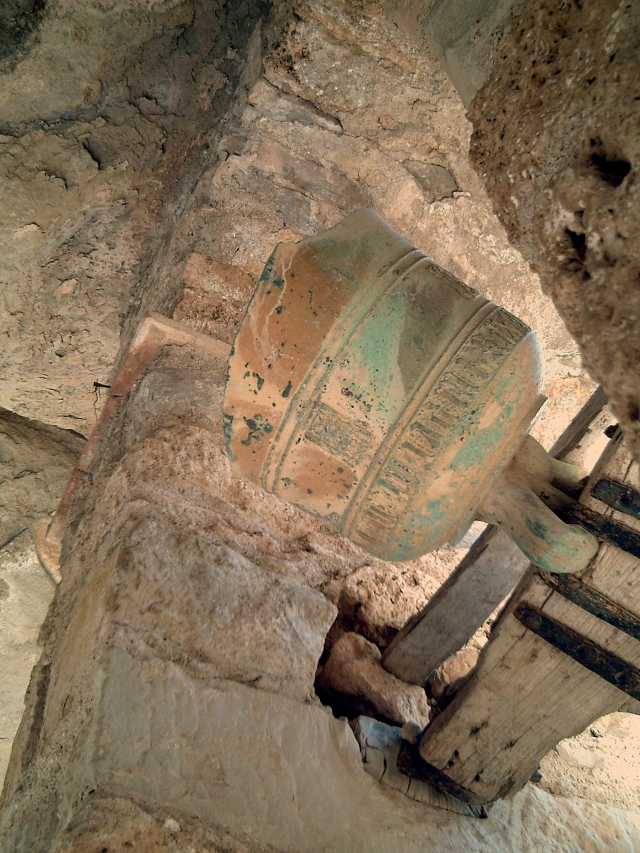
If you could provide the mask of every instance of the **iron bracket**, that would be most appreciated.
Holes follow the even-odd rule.
[[[554,574],[538,569],[538,574],[546,584],[584,610],[634,638],[640,640],[640,618],[620,605],[614,602],[602,593],[572,575]]]
[[[570,524],[577,524],[596,536],[640,559],[640,533],[624,524],[590,509],[582,504],[575,502],[570,502],[554,509],[555,513],[563,521]],[[604,499],[598,496],[599,501]]]
[[[525,627],[588,669],[635,699],[640,700],[640,669],[546,614],[538,608],[526,602],[522,602],[515,608],[514,615]]]
[[[565,522],[578,524],[591,533],[640,559],[640,533],[624,524],[593,510],[577,502],[571,501],[555,509],[556,514]],[[596,483],[591,490],[590,494],[613,509],[636,518],[640,520],[640,492],[632,487],[604,477]]]
[[[522,602],[515,607],[514,615],[524,626],[585,667],[634,698],[640,701],[640,669],[551,617],[527,602]],[[640,641],[640,618],[596,589],[571,574],[555,574],[538,569],[539,576],[547,585],[582,609],[635,639]],[[556,510],[564,522],[579,524],[590,532],[640,559],[640,532],[577,503],[572,502]],[[616,510],[640,519],[640,492],[630,486],[608,479],[600,479],[592,489],[590,495]]]
[[[640,491],[629,486],[610,479],[600,479],[591,490],[591,495],[616,510],[634,517],[640,520]]]

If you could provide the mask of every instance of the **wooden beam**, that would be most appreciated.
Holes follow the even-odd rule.
[[[498,528],[488,527],[445,583],[423,609],[410,620],[385,651],[382,662],[386,669],[403,680],[423,686],[432,672],[452,654],[461,648],[513,590],[529,565],[529,561],[506,534]],[[561,459],[580,442],[587,432],[590,424],[608,402],[600,386],[592,395],[549,452],[557,459]]]
[[[602,410],[608,401],[604,391],[599,385],[589,399],[554,444],[549,451],[549,455],[559,460],[564,458],[578,445],[588,431],[589,426]]]
[[[591,669],[540,636],[516,618],[517,608],[527,604],[633,667],[640,667],[640,640],[581,607],[548,584],[533,567],[527,573],[499,621],[471,680],[427,729],[420,745],[421,758],[483,803],[515,792],[527,782],[541,758],[563,738],[578,734],[599,716],[632,706],[627,694]],[[604,541],[591,565],[581,575],[579,580],[637,618],[640,614],[640,559]],[[640,475],[619,435],[611,441],[586,490],[603,476],[638,489]],[[591,509],[604,514],[639,531],[640,519],[613,510],[589,495],[582,500]]]
[[[506,597],[511,593],[529,565],[529,561],[510,538],[499,527],[489,527],[483,533],[457,567],[424,608],[400,632],[383,655],[382,661],[385,668],[404,681],[424,685],[432,671],[451,655],[460,649]]]

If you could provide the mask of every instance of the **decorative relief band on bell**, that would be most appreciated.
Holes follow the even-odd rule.
[[[411,421],[400,434],[391,437],[391,450],[379,473],[360,500],[353,500],[344,533],[366,549],[381,549],[393,539],[395,531],[410,512],[416,498],[428,485],[427,475],[456,435],[455,427],[462,425],[512,351],[531,332],[522,322],[501,308],[495,308],[461,347],[434,385],[430,388]]]
[[[460,535],[476,513],[491,482],[507,464],[542,403],[539,350],[528,327],[449,274],[397,233],[372,210],[361,210],[324,232],[295,244],[280,244],[267,264],[233,346],[224,405],[226,442],[232,467],[266,489],[349,535],[379,558],[402,560],[415,558]]]
[[[325,344],[316,357],[299,388],[293,396],[279,430],[273,441],[264,464],[261,478],[263,487],[277,494],[282,475],[283,462],[301,432],[306,426],[313,403],[318,398],[318,390],[327,380],[336,362],[365,318],[388,290],[400,285],[409,273],[419,265],[429,262],[423,251],[414,248],[407,252],[390,267],[381,269],[377,278],[362,288],[358,297],[353,300],[341,321],[326,340]]]
[[[364,424],[344,416],[323,403],[319,403],[304,434],[305,438],[322,448],[334,456],[350,465],[355,466],[360,462],[366,450],[370,448],[372,440],[371,430]]]

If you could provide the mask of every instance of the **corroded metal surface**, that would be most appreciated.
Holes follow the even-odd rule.
[[[640,669],[555,619],[547,615],[540,609],[526,602],[522,602],[514,609],[514,615],[526,628],[540,636],[547,642],[605,680],[634,698],[640,700]]]
[[[547,585],[551,587],[578,606],[636,639],[640,640],[640,618],[593,587],[585,583],[575,576],[554,574],[539,569],[538,574]]]
[[[449,275],[388,226],[374,211],[358,211],[324,233],[295,244],[279,244],[266,266],[232,349],[224,407],[227,448],[233,467],[251,480],[328,523],[373,554],[389,559],[409,560],[461,535],[474,517],[490,482],[510,459],[543,401],[540,391],[540,366],[536,340],[528,326]]]
[[[602,479],[595,484],[591,491],[592,496],[616,510],[634,517],[640,519],[640,491],[634,489],[630,486],[613,481],[609,479]]]
[[[583,505],[576,502],[569,502],[565,505],[559,507],[554,511],[563,521],[570,525],[578,525],[594,536],[604,540],[636,557],[640,558],[640,533],[624,524],[594,511]]]

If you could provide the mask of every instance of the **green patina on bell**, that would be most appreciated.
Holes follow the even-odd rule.
[[[233,467],[249,479],[326,522],[372,554],[385,559],[410,560],[459,537],[480,514],[489,490],[495,498],[497,484],[544,400],[540,390],[540,355],[534,334],[520,320],[463,284],[411,245],[371,210],[362,210],[319,235],[294,244],[279,244],[265,267],[233,346],[224,405],[226,445]],[[553,526],[558,519],[543,506],[542,521]],[[495,499],[485,517],[500,516]]]

